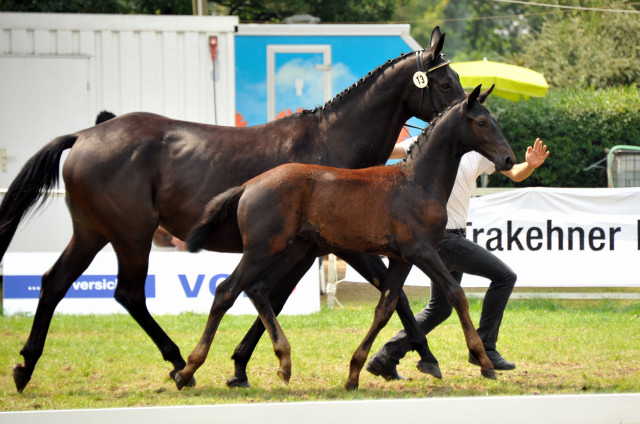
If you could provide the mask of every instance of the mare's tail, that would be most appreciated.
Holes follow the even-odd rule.
[[[28,211],[40,200],[39,208],[46,199],[45,195],[58,186],[60,159],[63,151],[72,147],[77,139],[77,135],[65,135],[55,139],[45,146],[26,163],[9,187],[0,205],[0,259],[1,261],[12,239],[21,220]]]
[[[211,236],[217,226],[221,225],[229,219],[236,219],[236,214],[238,205],[240,198],[244,192],[246,186],[238,186],[229,189],[213,198],[206,206],[200,223],[193,227],[186,241],[187,250],[191,252],[196,252],[202,249]]]

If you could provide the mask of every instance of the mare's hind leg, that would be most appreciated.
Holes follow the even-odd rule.
[[[235,350],[232,356],[234,363],[234,376],[228,379],[226,383],[228,387],[238,387],[249,388],[250,386],[246,372],[247,365],[258,342],[264,332],[265,328],[261,319],[257,318],[252,326]],[[279,314],[288,298],[297,284],[311,266],[317,257],[317,248],[313,248],[307,252],[305,257],[299,262],[283,277],[277,282],[277,286],[271,290],[269,298],[272,308],[276,315]]]
[[[142,243],[138,246],[130,244],[118,243],[113,245],[118,258],[119,269],[118,274],[118,282],[114,296],[117,301],[122,305],[149,336],[160,351],[164,360],[171,362],[174,367],[169,376],[173,379],[176,372],[184,368],[186,364],[178,347],[164,331],[151,315],[146,304],[145,285],[148,268],[149,251],[151,247],[142,248]],[[188,380],[187,385],[191,386],[195,385],[195,380]]]
[[[372,325],[362,342],[353,354],[350,364],[349,376],[345,386],[347,390],[354,390],[358,388],[359,384],[359,376],[362,368],[366,360],[371,347],[381,329],[385,326],[396,308],[399,294],[402,292],[402,287],[407,276],[411,268],[411,265],[402,261],[391,260],[388,274],[381,286],[381,294],[379,302],[376,308]]]
[[[435,282],[443,292],[447,300],[456,311],[460,321],[468,348],[471,354],[475,356],[481,367],[481,374],[485,377],[491,379],[496,379],[496,374],[493,366],[486,353],[482,342],[474,326],[469,313],[469,308],[467,299],[462,288],[454,279],[448,271],[437,253],[435,248],[425,246],[420,249],[420,256],[411,261]]]
[[[48,331],[55,308],[63,298],[71,285],[90,264],[97,253],[106,243],[103,237],[96,233],[89,234],[75,230],[70,242],[56,262],[43,276],[40,297],[32,325],[31,332],[20,354],[24,357],[24,363],[15,365],[13,371],[13,377],[18,392],[22,392],[29,381],[38,360],[42,354]]]

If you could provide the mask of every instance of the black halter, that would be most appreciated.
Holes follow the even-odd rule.
[[[424,96],[425,89],[429,88],[429,92],[431,107],[434,113],[434,114],[441,113],[445,109],[441,104],[440,113],[436,110],[433,100],[431,82],[428,77],[429,73],[447,65],[452,62],[449,60],[444,60],[444,55],[441,54],[440,56],[444,61],[441,63],[427,70],[426,70],[424,66],[423,55],[424,50],[416,51],[416,62],[418,70],[414,76],[414,83],[420,88],[421,92],[420,103],[420,107],[419,114],[422,115],[422,108]],[[426,85],[420,87],[416,81],[417,77],[419,80],[426,79]]]

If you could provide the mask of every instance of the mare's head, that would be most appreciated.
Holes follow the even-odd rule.
[[[481,85],[478,85],[459,106],[462,117],[458,124],[460,147],[459,156],[471,150],[475,150],[493,162],[497,171],[510,170],[515,163],[515,156],[509,144],[499,128],[495,119],[483,103],[494,88],[493,84],[487,91],[481,92]]]
[[[412,81],[408,81],[411,85],[407,102],[411,115],[426,121],[431,120],[433,116],[444,111],[448,107],[460,101],[465,98],[465,93],[460,83],[459,76],[449,65],[450,61],[446,59],[442,51],[446,34],[440,32],[439,27],[435,27],[432,32],[429,48],[415,53],[415,71]]]

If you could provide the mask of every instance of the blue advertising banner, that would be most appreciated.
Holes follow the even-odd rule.
[[[66,294],[65,298],[113,298],[117,282],[117,275],[83,275],[73,283]],[[4,299],[35,299],[39,298],[41,289],[41,275],[8,275],[4,277]],[[150,275],[146,277],[145,288],[145,294],[147,298],[153,298],[156,296],[155,281],[155,275]]]
[[[177,314],[185,312],[209,313],[217,289],[231,274],[239,262],[241,255],[206,252],[196,254],[169,250],[151,252],[148,273],[145,283],[146,305],[152,314]],[[117,284],[117,260],[114,253],[105,251],[98,254],[84,274],[72,283],[65,297],[56,308],[56,313],[85,314],[127,313],[113,297]],[[3,312],[8,315],[19,313],[35,313],[41,292],[41,275],[54,264],[60,254],[56,252],[7,252],[4,258],[4,287]],[[298,285],[281,313],[290,315],[311,313],[320,310],[319,277],[319,265],[310,268]],[[242,293],[228,312],[230,314],[257,314],[249,298]]]

